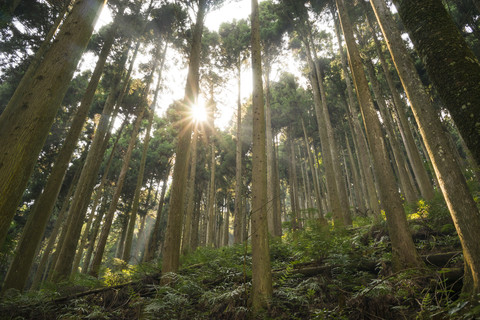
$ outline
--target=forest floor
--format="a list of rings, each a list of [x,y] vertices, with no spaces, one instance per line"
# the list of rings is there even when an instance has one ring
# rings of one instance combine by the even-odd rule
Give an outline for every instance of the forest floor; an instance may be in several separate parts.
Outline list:
[[[341,230],[318,225],[315,221],[305,221],[303,230],[295,233],[287,233],[280,239],[271,239],[270,244],[274,289],[270,309],[264,314],[253,316],[249,307],[249,293],[251,289],[251,255],[249,246],[239,245],[217,249],[201,248],[182,258],[182,267],[179,273],[162,275],[173,278],[170,286],[159,286],[160,273],[159,262],[132,266],[115,260],[110,269],[105,269],[102,281],[78,274],[70,283],[57,284],[47,283],[40,291],[23,294],[13,291],[7,292],[0,302],[0,319],[247,319],[480,319],[480,299],[464,299],[461,294],[463,270],[463,258],[458,237],[443,203],[438,199],[430,203],[420,202],[413,208],[407,208],[410,227],[418,250],[426,265],[422,268],[393,272],[391,265],[391,248],[385,223],[373,224],[368,218],[356,217],[353,227]]]

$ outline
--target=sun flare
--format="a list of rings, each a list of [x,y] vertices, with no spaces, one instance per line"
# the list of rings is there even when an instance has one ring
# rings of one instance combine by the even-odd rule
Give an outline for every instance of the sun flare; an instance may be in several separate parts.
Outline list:
[[[205,108],[204,104],[196,104],[191,107],[192,118],[197,122],[205,122],[207,119],[207,112]]]

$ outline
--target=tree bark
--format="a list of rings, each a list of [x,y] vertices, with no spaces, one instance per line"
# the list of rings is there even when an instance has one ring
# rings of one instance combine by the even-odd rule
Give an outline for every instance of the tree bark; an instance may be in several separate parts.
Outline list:
[[[398,12],[414,44],[415,48],[425,65],[428,74],[445,106],[449,111],[467,145],[478,163],[480,162],[480,63],[463,37],[441,1],[429,0],[418,2],[395,0]]]
[[[77,2],[62,27],[55,42],[51,46],[38,68],[32,75],[33,81],[26,85],[18,86],[6,108],[0,116],[0,141],[2,141],[2,151],[0,158],[0,246],[4,241],[11,222],[43,145],[65,94],[78,62],[88,42],[99,14],[106,0],[86,0]]]
[[[252,96],[253,118],[253,137],[252,160],[252,209],[251,222],[252,234],[251,238],[252,246],[252,295],[251,299],[254,312],[258,312],[268,307],[270,299],[272,295],[272,283],[269,250],[268,239],[267,212],[266,207],[268,205],[267,192],[266,136],[265,133],[266,129],[262,77],[262,72],[259,13],[257,0],[252,0],[251,5],[252,9],[251,20],[251,32],[253,88]]]
[[[242,150],[241,127],[242,123],[241,118],[241,69],[240,58],[239,56],[238,68],[238,87],[236,125],[236,158],[235,181],[234,226],[234,244],[240,244],[243,240],[243,231],[242,233],[243,219],[244,221],[242,206],[243,189],[242,170]]]
[[[194,128],[190,153],[191,158],[189,179],[187,185],[187,192],[186,197],[187,207],[185,221],[184,231],[182,241],[182,253],[184,254],[188,253],[191,249],[191,241],[192,219],[194,208],[195,200],[194,198],[196,185],[195,184],[196,175],[197,157],[197,151],[198,129],[197,124],[195,124]]]
[[[392,245],[392,260],[394,269],[398,270],[411,267],[420,267],[422,263],[417,253],[411,236],[408,229],[406,218],[396,184],[382,135],[380,123],[374,107],[372,98],[370,94],[367,80],[364,72],[360,54],[356,45],[351,24],[344,4],[342,0],[336,0],[337,9],[339,13],[341,25],[347,46],[348,57],[351,65],[353,78],[365,126],[367,130],[367,137],[373,158],[376,175],[379,179],[378,183],[380,188],[379,192],[382,205],[385,211],[388,229]]]

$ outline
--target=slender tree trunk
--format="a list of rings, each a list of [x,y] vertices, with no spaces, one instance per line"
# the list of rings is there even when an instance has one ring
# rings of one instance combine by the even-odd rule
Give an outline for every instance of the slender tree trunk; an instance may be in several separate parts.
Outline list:
[[[74,261],[72,270],[75,272],[78,270],[83,253],[84,248],[87,246],[87,242],[91,242],[92,235],[91,228],[93,220],[95,214],[95,210],[98,206],[101,198],[104,193],[105,184],[107,180],[108,175],[112,162],[115,151],[124,128],[127,122],[127,117],[122,123],[122,124],[117,133],[117,137],[112,147],[112,150],[106,163],[104,172],[99,186],[96,193],[93,203],[92,207],[92,211],[79,244],[76,256]],[[86,263],[84,263],[84,267],[82,269],[82,273],[87,273],[86,268],[88,268],[92,252],[90,254],[85,256]],[[104,150],[108,147],[107,143],[109,139],[110,135],[110,131],[108,131],[107,136],[104,142]],[[94,237],[93,242],[95,242],[96,235],[98,232],[98,227]],[[97,213],[97,217],[101,222],[101,218]],[[92,245],[92,250],[93,252],[93,243]],[[112,121],[110,125],[113,125]]]
[[[242,229],[244,219],[243,215],[242,204],[243,191],[242,174],[242,150],[241,127],[242,122],[241,119],[241,71],[240,56],[237,68],[238,70],[238,87],[236,125],[236,157],[235,182],[234,225],[234,244],[240,244],[243,240],[243,234]]]
[[[70,203],[70,199],[72,195],[80,174],[80,169],[77,169],[74,178],[73,178],[68,191],[56,220],[54,227],[51,233],[47,244],[34,276],[33,282],[31,288],[34,290],[38,289],[39,286],[43,279],[47,265],[48,260],[54,247],[57,237],[64,223],[68,207]]]
[[[6,108],[0,116],[0,141],[2,141],[2,150],[0,157],[0,246],[4,241],[11,222],[43,145],[71,80],[78,62],[88,42],[99,14],[106,0],[86,0],[75,3],[74,7],[64,23],[55,41],[51,46],[37,69],[32,75],[32,82],[22,86],[18,86]]]
[[[145,250],[145,253],[143,259],[144,262],[148,262],[154,259],[157,249],[159,245],[160,235],[160,224],[162,219],[162,215],[163,207],[165,199],[165,195],[167,187],[167,183],[170,171],[170,168],[166,172],[165,179],[164,177],[163,182],[162,189],[160,199],[158,206],[156,217],[152,232]]]
[[[353,90],[352,88],[350,75],[347,66],[347,60],[344,53],[338,24],[338,20],[335,15],[333,8],[332,11],[332,16],[334,20],[335,31],[338,43],[342,65],[342,70],[346,85],[348,98],[347,105],[349,111],[348,120],[352,126],[354,146],[357,151],[359,162],[360,175],[361,179],[366,185],[366,194],[368,198],[367,202],[377,219],[380,215],[380,207],[378,201],[377,193],[375,187],[374,177],[371,168],[370,170],[371,164],[369,150],[364,133],[359,123],[358,116],[357,118],[358,111],[355,103]]]
[[[124,249],[126,236],[129,222],[129,215],[119,215],[116,220],[119,221],[121,228],[121,232],[119,237],[117,241],[115,253],[115,258],[121,259]],[[126,211],[129,212],[131,209],[133,202],[134,201],[130,201]],[[102,233],[104,229],[105,228],[102,228]],[[98,248],[98,243],[97,246]]]
[[[319,213],[319,218],[323,219],[321,203],[322,203],[319,186],[318,184],[318,180],[316,177],[315,169],[314,164],[313,157],[311,153],[310,145],[308,139],[307,133],[303,118],[302,117],[301,122],[304,135],[304,141],[306,148],[308,160],[312,174],[316,200],[317,209]]]
[[[277,217],[276,212],[277,208],[274,208],[275,200],[274,202],[275,185],[273,178],[274,159],[273,144],[273,140],[271,118],[270,93],[270,71],[271,69],[269,63],[265,63],[264,68],[265,72],[265,106],[266,134],[266,145],[267,167],[267,210],[268,230],[271,236],[277,236],[275,233],[275,225],[277,224],[275,220]]]
[[[267,168],[266,149],[264,97],[263,93],[261,51],[260,40],[260,29],[258,5],[257,0],[252,0],[251,30],[252,34],[251,42],[252,50],[253,96],[252,100],[253,114],[253,137],[252,160],[252,213],[251,217],[252,233],[252,302],[254,312],[258,312],[266,308],[272,295],[272,283],[270,262],[268,241],[267,202]]]
[[[393,28],[392,18],[386,6],[382,1],[372,0],[371,4],[379,21],[399,75],[408,97],[411,102],[413,112],[416,119],[422,136],[425,143],[443,194],[453,220],[462,245],[465,263],[465,270],[464,291],[473,293],[480,292],[480,244],[477,237],[477,232],[480,228],[480,214],[467,186],[463,175],[458,164],[451,155],[453,153],[444,134],[440,120],[433,108],[409,56],[398,31]]]
[[[138,114],[134,124],[129,143],[123,159],[123,164],[116,183],[116,188],[103,224],[102,231],[100,235],[95,254],[93,258],[91,268],[89,272],[90,275],[97,277],[99,270],[105,247],[110,230],[114,215],[117,209],[117,206],[129,166],[132,153],[134,148],[145,110],[145,106],[143,104],[138,107]]]
[[[107,208],[108,203],[107,202],[108,197],[107,194],[107,190],[103,190],[103,197],[101,205],[98,211],[89,234],[88,241],[87,250],[84,259],[81,272],[83,274],[87,274],[90,264],[91,260],[94,250],[96,241],[102,220]]]
[[[60,256],[54,269],[55,274],[53,280],[58,281],[66,278],[70,275],[76,249],[88,203],[90,199],[97,176],[104,150],[105,138],[107,135],[109,124],[113,120],[111,116],[115,103],[117,94],[120,86],[120,71],[118,71],[113,81],[110,93],[105,104],[92,144],[86,159],[79,182],[72,201],[72,205],[69,214],[68,227],[66,237],[61,247]],[[133,64],[133,59],[123,87],[117,102],[122,100],[131,71]],[[119,64],[118,70],[123,70],[127,57],[128,49],[129,45],[127,45]]]
[[[162,73],[161,68],[159,71],[158,78],[153,101],[148,111],[148,123],[145,137],[143,143],[142,153],[135,191],[134,190],[133,206],[129,221],[126,237],[125,246],[123,252],[122,259],[128,263],[130,259],[133,236],[135,226],[136,218],[138,212],[140,200],[140,194],[143,183],[148,147],[149,149],[150,136],[153,123],[156,102],[160,88]],[[160,45],[158,45],[154,57],[155,61],[148,79],[143,98],[145,102],[147,101],[151,83],[152,83],[154,74],[160,63],[163,69],[163,63],[165,59],[166,47],[161,57],[157,56],[160,51]]]
[[[210,177],[208,199],[208,211],[207,215],[208,219],[208,227],[207,242],[207,246],[214,246],[215,242],[215,227],[216,223],[215,214],[215,169],[216,165],[215,156],[215,146],[212,140],[210,147],[211,147],[210,154],[211,158],[210,165]]]
[[[336,0],[336,3],[342,28],[347,46],[348,55],[352,71],[355,86],[365,125],[367,129],[367,137],[374,162],[374,167],[376,171],[376,176],[380,178],[378,182],[380,189],[379,190],[382,206],[385,210],[388,229],[392,245],[392,258],[394,269],[401,269],[421,266],[422,263],[417,253],[411,236],[408,229],[406,218],[390,164],[386,150],[385,143],[383,139],[379,120],[375,110],[369,90],[368,83],[364,72],[360,54],[356,45],[351,24],[344,4],[342,0]]]
[[[362,183],[357,165],[356,161],[352,153],[348,136],[345,133],[345,137],[347,154],[345,157],[346,159],[348,154],[348,157],[352,174],[352,182],[355,194],[355,206],[362,212],[366,212],[365,202],[365,193],[362,187]]]
[[[426,200],[432,200],[434,196],[434,191],[432,183],[424,166],[417,148],[411,131],[409,127],[407,118],[405,114],[405,109],[404,104],[395,86],[394,82],[379,41],[374,31],[373,25],[368,15],[365,1],[361,2],[364,8],[366,19],[369,26],[370,32],[375,44],[378,56],[388,85],[392,96],[393,103],[398,116],[400,131],[407,153],[408,158],[412,166],[413,171],[421,193]]]
[[[398,172],[398,177],[401,189],[408,203],[416,203],[418,198],[414,190],[410,184],[407,172],[405,166],[406,160],[403,154],[395,133],[393,125],[390,120],[390,118],[387,114],[388,112],[387,107],[382,95],[380,85],[377,79],[372,61],[368,57],[363,59],[373,91],[373,92],[379,108],[388,137],[393,154],[393,158]]]
[[[273,182],[275,186],[274,195],[274,214],[276,215],[276,219],[274,219],[275,225],[275,234],[280,237],[282,236],[282,215],[281,198],[280,181],[279,177],[278,160],[278,152],[276,152],[275,143],[274,139],[273,149],[274,147],[274,155]]]
[[[313,198],[311,195],[311,190],[310,181],[308,173],[308,167],[307,163],[302,162],[301,164],[302,168],[302,176],[304,184],[304,187],[306,195],[306,200],[307,208],[309,209],[313,209],[314,207],[313,202]],[[302,153],[300,147],[299,148],[299,154],[302,155]],[[308,158],[308,153],[307,156]]]
[[[462,136],[477,162],[480,164],[480,63],[463,37],[441,1],[425,0],[420,2],[412,1],[395,0],[398,12],[415,46],[416,50],[424,63],[430,78],[435,86],[440,97],[451,114]]]
[[[314,62],[312,58],[309,41],[305,39],[304,44],[307,50],[307,57],[310,69],[310,80],[312,85],[314,96],[315,108],[320,138],[322,142],[322,157],[326,170],[325,175],[328,192],[327,194],[336,225],[337,224],[343,224],[341,203],[335,179],[335,173],[332,161],[331,150],[328,146],[328,133],[325,121],[324,111],[322,107],[322,101],[319,86],[319,81]]]
[[[191,244],[190,244],[192,251],[196,250],[199,244],[199,237],[200,221],[201,211],[200,213],[202,195],[203,191],[202,189],[201,189],[197,191],[197,195],[196,197],[194,213],[192,221],[192,230],[190,240]]]
[[[168,218],[163,251],[162,273],[178,271],[179,265],[180,250],[182,223],[184,211],[185,190],[188,168],[189,151],[192,129],[192,123],[185,123],[181,129],[176,150],[176,155],[172,183]],[[197,101],[199,86],[199,68],[200,62],[201,42],[206,5],[206,0],[199,0],[196,24],[194,28],[190,56],[189,69],[187,77],[187,82],[185,90],[184,104],[190,106]],[[170,280],[164,278],[165,283]]]

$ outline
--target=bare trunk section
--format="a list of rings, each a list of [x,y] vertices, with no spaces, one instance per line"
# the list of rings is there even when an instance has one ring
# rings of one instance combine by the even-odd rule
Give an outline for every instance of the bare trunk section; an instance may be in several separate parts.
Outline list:
[[[270,299],[272,295],[272,283],[269,250],[268,239],[267,204],[267,170],[266,143],[266,130],[263,87],[262,80],[262,70],[259,13],[257,0],[252,0],[251,30],[252,62],[253,86],[252,98],[253,116],[252,181],[252,206],[251,225],[252,231],[251,235],[252,249],[252,294],[251,298],[254,312],[258,312],[268,307]]]
[[[309,142],[306,129],[303,118],[302,117],[301,122],[304,135],[304,141],[306,148],[307,155],[310,168],[312,173],[314,189],[315,192],[316,204],[319,215],[319,219],[325,223],[327,223],[326,222],[323,215],[322,205],[321,207],[322,202],[319,185],[318,186],[318,181],[314,164],[313,156],[312,156]]]
[[[242,123],[241,118],[241,71],[240,56],[237,68],[238,70],[238,87],[236,125],[236,166],[235,181],[234,226],[234,244],[240,244],[243,240],[243,219],[244,221],[242,206],[243,189],[242,172],[242,150],[241,127]]]
[[[184,231],[182,241],[182,253],[184,254],[188,253],[191,249],[191,240],[192,220],[195,202],[194,199],[196,185],[195,184],[196,175],[197,159],[197,151],[198,129],[197,125],[195,124],[192,140],[190,154],[191,156],[190,161],[190,172],[189,179],[187,185],[187,192],[186,197],[187,207],[186,211]]]
[[[319,85],[320,80],[316,70],[315,62],[313,60],[308,39],[303,39],[304,44],[307,52],[307,58],[310,70],[310,79],[313,89],[316,115],[319,133],[322,144],[322,156],[326,171],[325,176],[327,188],[328,189],[327,194],[329,200],[330,208],[333,212],[334,220],[337,225],[343,225],[343,219],[342,208],[337,186],[335,179],[335,171],[333,167],[331,150],[328,146],[328,133]]]
[[[208,197],[208,212],[207,210],[208,223],[207,246],[215,246],[215,227],[216,223],[215,214],[215,169],[216,165],[215,156],[215,146],[212,140],[210,147],[210,158],[211,156],[210,165],[210,177]]]
[[[167,187],[167,183],[170,171],[170,169],[168,169],[164,178],[162,188],[160,199],[158,206],[155,222],[153,228],[152,233],[148,241],[148,245],[146,246],[145,253],[143,259],[144,262],[148,262],[154,259],[157,249],[159,245],[160,235],[160,223],[162,219],[162,212],[165,199],[165,195]]]

